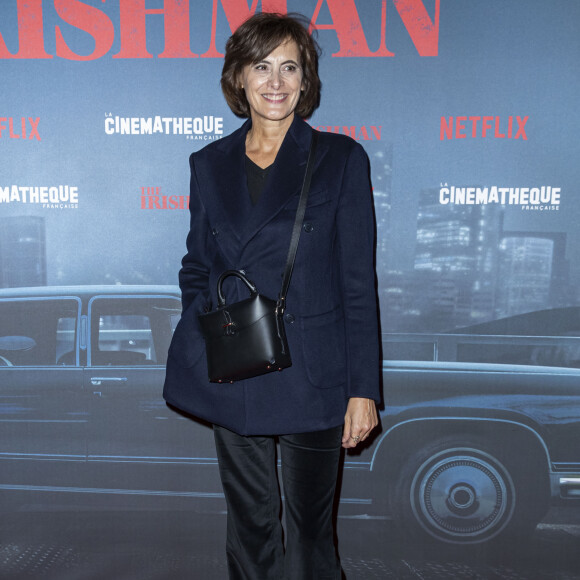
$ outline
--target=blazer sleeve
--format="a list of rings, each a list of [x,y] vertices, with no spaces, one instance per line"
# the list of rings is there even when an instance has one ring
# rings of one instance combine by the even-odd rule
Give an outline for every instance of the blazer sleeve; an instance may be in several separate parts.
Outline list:
[[[195,300],[200,302],[200,312],[204,307],[211,308],[211,302],[209,288],[209,277],[210,267],[208,257],[208,238],[210,234],[207,216],[200,195],[198,182],[195,169],[195,154],[191,154],[189,161],[191,171],[189,207],[190,213],[190,229],[186,240],[187,252],[182,261],[182,266],[179,272],[179,284],[182,295],[182,311],[187,310]]]
[[[360,144],[354,143],[345,167],[337,214],[337,236],[340,264],[342,297],[344,306],[348,372],[347,397],[368,397],[380,403],[380,390],[379,332],[375,269],[375,224],[373,198],[369,174],[369,163],[367,155]]]

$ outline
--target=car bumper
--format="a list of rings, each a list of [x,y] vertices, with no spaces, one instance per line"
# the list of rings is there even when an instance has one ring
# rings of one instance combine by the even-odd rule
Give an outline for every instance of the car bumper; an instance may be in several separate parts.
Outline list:
[[[551,473],[551,495],[554,500],[580,500],[580,473]]]

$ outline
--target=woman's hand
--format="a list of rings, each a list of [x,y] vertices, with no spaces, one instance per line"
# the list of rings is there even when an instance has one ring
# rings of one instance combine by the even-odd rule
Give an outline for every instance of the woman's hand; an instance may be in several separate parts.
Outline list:
[[[354,397],[349,399],[345,418],[342,442],[343,448],[354,448],[360,441],[364,441],[378,424],[378,419],[375,401],[373,399]]]

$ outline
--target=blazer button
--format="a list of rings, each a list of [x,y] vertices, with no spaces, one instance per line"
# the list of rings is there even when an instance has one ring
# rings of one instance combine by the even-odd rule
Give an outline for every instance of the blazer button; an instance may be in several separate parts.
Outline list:
[[[286,313],[284,317],[285,321],[290,324],[294,323],[295,320],[295,316],[289,313]]]
[[[220,231],[216,228],[213,228],[211,232],[213,236],[217,236],[219,232]]]
[[[306,233],[310,233],[313,231],[314,227],[312,223],[308,222],[307,222],[303,224],[303,229]]]

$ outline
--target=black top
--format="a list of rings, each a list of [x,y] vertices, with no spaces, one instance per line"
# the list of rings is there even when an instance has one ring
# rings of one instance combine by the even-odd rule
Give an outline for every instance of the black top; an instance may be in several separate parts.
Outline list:
[[[262,193],[267,177],[272,166],[271,165],[263,169],[252,161],[247,155],[246,158],[246,168],[247,184],[253,206],[256,205]]]

